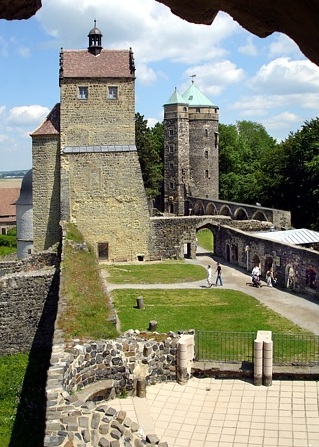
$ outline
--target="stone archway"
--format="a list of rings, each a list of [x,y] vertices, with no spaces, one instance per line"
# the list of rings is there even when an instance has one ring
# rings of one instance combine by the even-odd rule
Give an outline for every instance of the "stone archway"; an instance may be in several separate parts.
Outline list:
[[[218,213],[216,207],[214,203],[209,203],[206,207],[206,215],[217,215]]]
[[[234,214],[234,220],[249,220],[248,215],[245,209],[241,207],[237,209],[236,210]]]
[[[230,216],[231,218],[232,214],[231,211],[229,207],[230,206],[225,205],[224,204],[220,210],[219,215]]]
[[[265,214],[261,211],[257,211],[253,214],[252,219],[255,220],[264,221],[268,221],[268,220]]]

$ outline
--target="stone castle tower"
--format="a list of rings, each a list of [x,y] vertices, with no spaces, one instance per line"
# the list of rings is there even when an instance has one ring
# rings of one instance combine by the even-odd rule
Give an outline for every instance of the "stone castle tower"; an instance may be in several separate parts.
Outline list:
[[[165,212],[181,215],[189,214],[187,197],[218,199],[219,193],[218,135],[219,116],[217,107],[204,95],[200,91],[193,82],[182,96],[176,89],[164,106],[164,208]]]
[[[149,255],[150,227],[149,212],[135,142],[135,68],[132,50],[107,50],[102,48],[102,35],[95,22],[93,29],[88,33],[89,43],[87,50],[61,50],[59,78],[60,92],[60,103],[53,108],[44,123],[31,134],[33,154],[33,210],[34,252],[46,249],[60,240],[60,220],[75,222],[85,238],[94,248],[98,257],[108,260],[136,260],[147,259]]]

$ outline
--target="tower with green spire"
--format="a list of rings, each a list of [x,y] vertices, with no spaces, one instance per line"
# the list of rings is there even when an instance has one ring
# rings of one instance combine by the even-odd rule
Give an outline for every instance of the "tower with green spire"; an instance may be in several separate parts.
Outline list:
[[[211,102],[196,86],[193,80],[191,86],[181,95],[176,89],[164,106],[164,204],[165,212],[181,215],[189,215],[188,197],[219,199],[218,130],[219,122],[218,107]]]

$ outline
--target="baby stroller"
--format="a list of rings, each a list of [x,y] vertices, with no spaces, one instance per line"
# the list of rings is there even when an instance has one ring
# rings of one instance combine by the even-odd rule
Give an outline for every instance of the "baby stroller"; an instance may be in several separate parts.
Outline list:
[[[253,286],[259,288],[257,287],[262,287],[261,282],[259,275],[255,274],[253,274],[252,277],[252,284]]]

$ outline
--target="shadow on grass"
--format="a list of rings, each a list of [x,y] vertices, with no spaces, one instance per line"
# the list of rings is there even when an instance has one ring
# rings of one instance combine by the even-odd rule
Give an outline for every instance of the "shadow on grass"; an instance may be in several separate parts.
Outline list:
[[[28,364],[25,375],[20,396],[17,412],[10,440],[9,447],[43,447],[43,442],[45,433],[46,397],[45,391],[47,378],[47,372],[49,368],[54,330],[54,324],[57,312],[58,298],[59,275],[57,271],[54,276],[44,304],[43,311],[38,325],[29,356]]]

